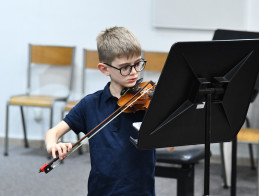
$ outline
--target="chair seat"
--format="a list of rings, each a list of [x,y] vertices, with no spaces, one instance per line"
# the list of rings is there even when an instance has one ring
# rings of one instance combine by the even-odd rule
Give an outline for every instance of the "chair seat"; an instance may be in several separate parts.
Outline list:
[[[258,143],[259,141],[259,129],[246,128],[242,128],[239,132],[237,136],[237,140],[240,141],[252,143]]]
[[[67,111],[70,111],[78,102],[79,101],[68,101],[70,102],[66,102],[65,109],[63,110]]]
[[[205,157],[205,151],[203,147],[197,147],[189,148],[177,147],[173,152],[169,152],[165,150],[157,150],[156,153],[157,162],[171,163],[180,164],[190,164],[197,163],[197,162]]]
[[[22,95],[20,96],[14,96],[10,98],[9,104],[14,105],[34,106],[49,107],[52,105],[53,101],[58,100],[63,98],[52,96],[48,96],[30,95]]]

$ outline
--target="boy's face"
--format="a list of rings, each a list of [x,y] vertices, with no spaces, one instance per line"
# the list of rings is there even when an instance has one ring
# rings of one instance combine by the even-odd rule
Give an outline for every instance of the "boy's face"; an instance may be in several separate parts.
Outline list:
[[[109,73],[111,80],[111,85],[115,85],[120,88],[128,87],[132,87],[136,84],[136,80],[138,79],[140,72],[137,72],[133,66],[128,76],[123,76],[120,72],[120,70],[118,70],[112,67],[108,66],[107,65],[107,70]],[[131,66],[135,64],[141,60],[141,56],[134,56],[130,58],[125,57],[117,58],[110,64],[113,66],[120,69],[120,68],[128,65],[132,65]]]

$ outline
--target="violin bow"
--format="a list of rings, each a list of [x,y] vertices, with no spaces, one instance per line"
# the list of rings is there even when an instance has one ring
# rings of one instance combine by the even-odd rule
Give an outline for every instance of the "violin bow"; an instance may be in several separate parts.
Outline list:
[[[43,165],[39,170],[39,173],[44,172],[47,174],[48,173],[57,166],[60,165],[61,162],[68,157],[74,152],[80,148],[84,143],[80,143],[87,138],[88,138],[85,142],[87,141],[100,131],[118,116],[125,110],[132,105],[136,101],[149,91],[153,86],[153,85],[149,88],[147,89],[134,100],[133,99],[142,91],[146,88],[148,84],[152,84],[154,82],[150,81],[141,88],[124,104],[111,114],[103,121],[86,134],[80,139],[75,143],[72,145],[72,149],[74,149],[62,160],[60,160],[59,159],[59,157],[57,157],[53,159],[48,163]],[[53,165],[54,162],[58,161],[59,160],[59,161],[56,165]],[[128,105],[126,104],[131,103]]]

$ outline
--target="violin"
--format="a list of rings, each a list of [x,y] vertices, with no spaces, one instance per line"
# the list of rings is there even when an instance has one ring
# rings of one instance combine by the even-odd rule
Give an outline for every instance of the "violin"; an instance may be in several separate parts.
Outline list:
[[[86,134],[80,139],[75,143],[71,146],[73,150],[64,158],[70,157],[69,156],[83,145],[81,142],[87,138],[87,140],[86,141],[90,139],[96,134],[100,131],[106,126],[113,120],[123,112],[128,113],[132,113],[141,110],[146,110],[148,107],[154,92],[156,84],[152,81],[146,82],[142,82],[142,78],[136,82],[136,85],[130,88],[126,88],[122,90],[121,95],[117,103],[120,107],[98,125]],[[39,169],[39,173],[43,172],[47,173],[49,172],[61,163],[61,159],[60,161],[58,156],[51,161],[49,163],[45,164]],[[56,165],[52,166],[54,162],[56,162],[58,159],[59,161]]]
[[[121,93],[121,96],[117,102],[118,106],[122,106],[125,104],[125,106],[129,106],[122,112],[129,113],[133,113],[140,110],[147,110],[154,92],[155,88],[156,87],[154,82],[153,81],[147,82],[142,82],[142,79],[139,79],[136,83],[136,85],[130,88],[124,88]],[[126,104],[125,103],[133,97],[136,95],[136,97]]]

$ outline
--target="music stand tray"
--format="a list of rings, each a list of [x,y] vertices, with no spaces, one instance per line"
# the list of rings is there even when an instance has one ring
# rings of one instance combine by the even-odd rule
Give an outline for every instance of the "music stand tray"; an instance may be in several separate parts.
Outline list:
[[[209,147],[210,143],[226,142],[230,141],[236,136],[243,124],[247,113],[254,86],[259,69],[259,40],[233,40],[229,41],[179,42],[174,44],[171,48],[156,87],[154,94],[139,130],[138,138],[131,138],[131,141],[140,149],[149,149],[173,146],[178,146],[200,144],[205,144],[205,173],[209,171],[209,155],[210,151]],[[205,195],[208,195],[209,185],[205,184]],[[205,181],[208,181],[208,174],[205,174]]]

